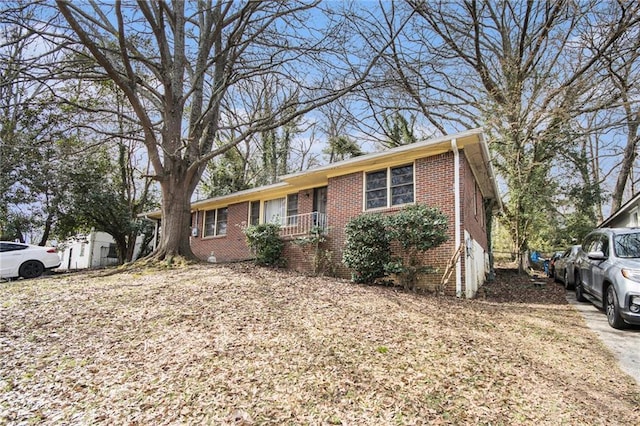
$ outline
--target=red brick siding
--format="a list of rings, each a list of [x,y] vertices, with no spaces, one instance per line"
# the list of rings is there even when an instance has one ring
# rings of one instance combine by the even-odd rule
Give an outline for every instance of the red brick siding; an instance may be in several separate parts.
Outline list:
[[[454,169],[454,156],[452,151],[439,155],[416,160],[416,182],[417,202],[440,209],[448,218],[448,240],[439,247],[425,253],[424,263],[438,269],[438,272],[425,276],[421,282],[421,286],[431,291],[439,284],[445,269],[455,249],[455,214]],[[449,281],[449,285],[445,290],[447,294],[455,295],[455,271]]]
[[[350,271],[342,263],[342,255],[345,239],[344,228],[349,220],[359,215],[363,212],[363,172],[358,172],[347,175],[331,178],[329,179],[327,197],[327,212],[329,232],[326,247],[331,253],[336,265],[336,275],[344,277],[350,277]]]
[[[286,260],[286,268],[301,272],[308,273],[313,272],[312,257],[312,251],[311,247],[305,247],[303,248],[298,244],[291,242],[294,237],[285,239],[286,242],[283,255]],[[313,208],[313,203],[314,189],[307,189],[298,192],[298,214],[304,214],[311,213]]]
[[[424,203],[430,206],[439,208],[449,219],[449,240],[440,247],[425,254],[425,263],[441,269],[439,273],[431,275],[422,283],[424,287],[432,288],[439,283],[443,271],[450,258],[454,248],[454,198],[453,183],[454,177],[452,153],[448,153],[416,160],[414,171],[416,202]],[[363,213],[363,172],[357,172],[352,174],[329,179],[327,212],[329,223],[329,233],[326,248],[332,252],[332,258],[336,264],[336,274],[346,278],[350,277],[350,272],[341,262],[345,239],[344,228],[348,221]],[[396,207],[379,211],[384,214],[391,214],[398,211],[402,207]],[[294,264],[289,265],[295,269],[305,270],[301,261]],[[448,292],[455,294],[455,288]]]
[[[470,167],[464,156],[461,156],[461,180],[464,182],[463,187],[463,198],[462,221],[463,227],[479,245],[483,247],[486,252],[488,250],[487,235],[485,221],[486,223],[483,202],[483,198]]]
[[[432,289],[439,283],[445,268],[455,250],[455,234],[454,157],[452,152],[415,160],[414,172],[416,202],[439,208],[448,218],[448,241],[441,246],[426,253],[425,263],[437,268],[438,272],[427,276],[421,283],[422,288]],[[323,248],[330,251],[335,267],[336,274],[346,278],[350,277],[350,272],[342,263],[342,256],[345,239],[344,228],[348,221],[363,213],[363,172],[357,172],[352,174],[330,178],[328,183],[327,200],[327,212],[329,231]],[[199,258],[206,259],[213,250],[218,261],[242,260],[250,258],[251,254],[246,245],[240,225],[247,223],[249,203],[229,205],[227,236],[211,238],[192,237],[192,248]],[[461,212],[462,230],[466,228],[473,238],[486,248],[487,244],[485,231],[481,197],[477,189],[472,172],[462,152],[460,158]],[[288,268],[304,272],[311,272],[313,268],[313,251],[311,247],[304,248],[289,241],[285,245],[285,256]],[[298,192],[298,214],[312,213],[313,201],[313,188]],[[455,295],[455,270],[446,289],[446,294]],[[380,211],[385,214],[391,214],[398,211],[397,207]],[[198,228],[202,230],[203,215],[200,211]],[[478,202],[478,217],[474,213],[474,202]],[[462,275],[464,283],[464,256],[462,256]]]
[[[198,237],[191,237],[191,246],[194,253],[199,259],[206,260],[213,253],[218,262],[225,262],[250,259],[252,256],[249,249],[246,244],[244,235],[242,231],[242,227],[247,225],[249,202],[244,203],[228,205],[227,230],[226,236],[208,237],[202,238],[204,212],[200,211],[197,215],[199,224],[195,224],[196,213],[192,215],[192,226],[197,226],[199,230]]]

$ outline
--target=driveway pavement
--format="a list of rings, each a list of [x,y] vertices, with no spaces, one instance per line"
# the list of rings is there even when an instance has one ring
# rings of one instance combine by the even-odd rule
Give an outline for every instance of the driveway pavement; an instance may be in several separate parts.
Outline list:
[[[600,338],[610,349],[618,360],[622,370],[634,378],[640,386],[640,326],[632,326],[625,330],[616,330],[609,326],[604,312],[600,310],[590,303],[582,303],[576,302],[574,291],[566,291],[567,300],[583,315],[588,326],[597,333]]]

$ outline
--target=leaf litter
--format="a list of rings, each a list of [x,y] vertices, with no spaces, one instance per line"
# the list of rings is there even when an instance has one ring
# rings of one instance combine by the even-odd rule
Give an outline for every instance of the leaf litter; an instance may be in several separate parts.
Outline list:
[[[126,270],[116,274],[81,273],[0,284],[0,424],[153,424],[290,425],[547,424],[640,424],[640,390],[633,380],[619,370],[613,357],[565,299],[562,288],[548,281],[544,286],[532,284],[530,278],[502,270],[474,301],[403,292],[395,288],[357,285],[339,279],[303,276],[293,272],[261,269],[249,264],[219,265],[198,264],[169,270]]]

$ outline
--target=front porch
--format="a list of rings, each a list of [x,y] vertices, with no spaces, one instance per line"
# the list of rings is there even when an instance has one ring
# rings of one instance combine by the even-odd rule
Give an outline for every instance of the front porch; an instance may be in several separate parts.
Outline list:
[[[326,234],[328,229],[327,214],[314,211],[314,212],[289,216],[287,216],[281,225],[280,235],[283,237],[291,237],[309,234],[312,230],[314,231],[319,230],[322,234]]]

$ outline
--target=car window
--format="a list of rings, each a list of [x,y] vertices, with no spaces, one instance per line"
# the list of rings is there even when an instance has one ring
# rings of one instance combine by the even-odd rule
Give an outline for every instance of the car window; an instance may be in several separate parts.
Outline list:
[[[640,233],[629,233],[631,234],[616,235],[614,239],[615,250],[616,256],[623,258],[636,258],[640,257]]]
[[[606,258],[607,257],[609,256],[609,240],[607,236],[602,236],[600,242],[600,249]]]
[[[590,238],[585,246],[587,252],[589,252],[600,251],[601,247],[601,241],[598,235],[595,235]]]
[[[0,252],[9,252],[19,250],[23,250],[27,248],[28,246],[20,244],[14,243],[0,243]]]

